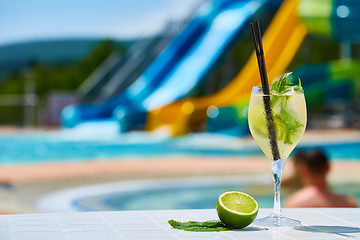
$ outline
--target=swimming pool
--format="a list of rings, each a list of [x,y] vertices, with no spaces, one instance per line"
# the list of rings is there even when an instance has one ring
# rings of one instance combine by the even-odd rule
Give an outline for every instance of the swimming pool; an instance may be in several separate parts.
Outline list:
[[[221,177],[195,178],[135,181],[96,185],[84,187],[63,190],[49,194],[40,198],[37,204],[37,208],[41,211],[49,212],[84,211],[104,211],[127,210],[194,209],[211,209],[215,208],[217,199],[221,193],[232,190],[245,192],[253,196],[258,202],[260,207],[265,208],[272,208],[273,204],[273,180],[267,175],[257,175],[259,176],[239,177]],[[360,189],[358,184],[353,184],[345,183],[343,184],[337,184],[333,186],[337,192],[356,196],[360,206]],[[289,193],[286,188],[282,188],[282,198],[285,198]]]
[[[159,135],[148,134],[144,132],[133,132],[124,134],[120,134],[112,132],[106,132],[89,134],[84,132],[70,131],[51,131],[49,132],[38,132],[15,134],[0,135],[0,164],[5,165],[31,163],[54,162],[62,162],[85,161],[101,159],[120,159],[143,158],[150,158],[158,156],[201,155],[208,155],[215,156],[226,155],[230,156],[243,155],[253,155],[259,153],[259,149],[255,146],[251,148],[246,148],[239,143],[238,139],[219,135],[207,134],[191,134],[185,137],[172,139]]]
[[[255,156],[253,155],[264,156],[260,149],[254,142],[229,136],[207,133],[196,133],[177,138],[170,138],[160,135],[149,134],[145,132],[132,132],[124,134],[119,134],[111,128],[101,128],[91,131],[78,129],[74,130],[30,132],[26,132],[14,134],[0,135],[0,165],[6,165],[51,162],[60,162],[89,161],[101,159],[144,159],[162,156]],[[329,155],[331,159],[335,158],[347,161],[356,161],[360,159],[360,139],[356,141],[328,142],[330,141],[300,143],[297,149],[302,149],[306,150],[314,148],[321,148]]]

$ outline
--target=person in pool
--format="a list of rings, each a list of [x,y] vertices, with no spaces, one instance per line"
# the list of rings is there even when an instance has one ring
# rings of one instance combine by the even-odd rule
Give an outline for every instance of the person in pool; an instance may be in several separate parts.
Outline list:
[[[296,208],[309,207],[357,207],[356,197],[340,195],[333,192],[328,186],[327,177],[330,169],[330,165],[327,156],[319,150],[313,150],[306,153],[300,152],[296,153],[294,160],[295,168],[297,170],[303,184],[303,187],[289,196],[285,202],[284,207]]]

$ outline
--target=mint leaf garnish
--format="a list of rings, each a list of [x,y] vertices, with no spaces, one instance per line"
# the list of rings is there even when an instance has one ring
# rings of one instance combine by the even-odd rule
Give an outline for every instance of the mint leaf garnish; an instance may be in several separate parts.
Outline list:
[[[281,76],[279,80],[274,83],[271,90],[272,90],[271,101],[271,108],[277,110],[273,112],[273,116],[275,125],[275,129],[276,135],[278,140],[283,142],[286,144],[293,144],[293,137],[296,136],[297,129],[304,126],[298,121],[296,113],[292,109],[287,107],[290,96],[284,94],[290,90],[288,87],[294,84],[287,80],[288,76],[292,74],[290,71],[289,73],[285,73]],[[298,87],[295,93],[301,93],[301,81],[298,77],[299,82]]]
[[[200,222],[192,221],[184,222],[180,222],[173,220],[169,220],[168,222],[173,228],[186,231],[203,232],[211,232],[228,231],[233,229],[229,228],[224,225],[221,221],[215,221],[217,220],[211,221]]]
[[[275,119],[276,123],[282,131],[278,133],[278,139],[286,144],[293,144],[293,140],[292,138],[296,135],[298,128],[303,127],[303,126],[298,120],[296,117],[296,113],[290,109],[286,109],[288,110],[282,110],[276,115]]]
[[[282,94],[288,91],[287,88],[287,87],[291,85],[292,83],[287,80],[288,76],[292,74],[292,72],[288,72],[290,73],[284,73],[280,78],[280,79],[273,84],[271,90],[273,92],[275,92],[279,94]]]
[[[275,82],[272,86],[271,91],[272,92],[279,94],[283,94],[290,90],[289,89],[288,86],[292,86],[294,84],[289,81],[288,82],[288,77],[293,73],[291,72],[287,72],[289,73],[284,73],[280,78],[280,79]],[[296,92],[299,93],[301,92],[301,81],[299,77],[298,79],[299,83],[298,84],[298,88]]]
[[[298,78],[299,83],[298,86],[297,93],[301,93],[301,81],[299,77]]]

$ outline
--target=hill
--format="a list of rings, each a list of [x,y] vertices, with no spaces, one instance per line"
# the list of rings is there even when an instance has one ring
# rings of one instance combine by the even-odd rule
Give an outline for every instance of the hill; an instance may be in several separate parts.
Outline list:
[[[64,39],[66,40],[38,41],[12,44],[0,46],[0,81],[16,71],[20,71],[30,64],[33,63],[39,63],[50,66],[58,63],[67,64],[75,63],[77,61],[81,58],[85,57],[94,46],[100,42],[107,39]],[[132,41],[116,41],[116,42],[125,46],[131,45]]]

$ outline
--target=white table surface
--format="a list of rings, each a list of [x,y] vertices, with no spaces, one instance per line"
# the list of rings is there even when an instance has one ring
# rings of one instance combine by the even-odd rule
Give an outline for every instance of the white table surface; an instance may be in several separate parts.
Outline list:
[[[335,208],[331,209],[284,209],[283,213],[289,217],[301,220],[302,226],[294,228],[279,228],[261,229],[251,225],[241,230],[221,232],[190,232],[174,229],[168,224],[168,220],[173,219],[179,221],[197,221],[218,220],[216,210],[174,210],[152,211],[130,211],[108,212],[70,213],[5,215],[0,216],[0,240],[12,239],[53,240],[67,239],[88,240],[96,239],[101,240],[129,239],[134,240],[144,239],[149,240],[164,240],[175,239],[179,240],[200,239],[227,239],[231,240],[238,239],[312,239],[360,239],[360,208],[354,209]],[[272,209],[260,209],[258,217],[268,216]]]

